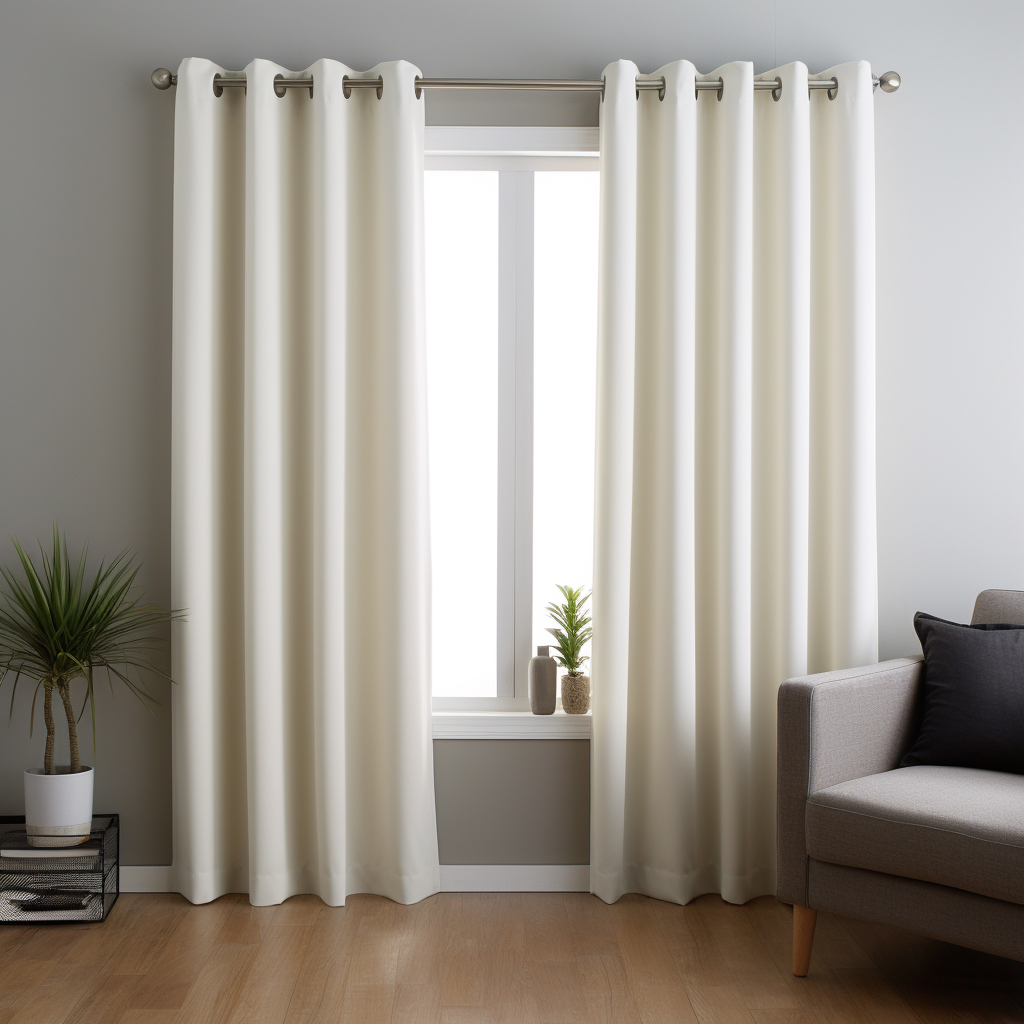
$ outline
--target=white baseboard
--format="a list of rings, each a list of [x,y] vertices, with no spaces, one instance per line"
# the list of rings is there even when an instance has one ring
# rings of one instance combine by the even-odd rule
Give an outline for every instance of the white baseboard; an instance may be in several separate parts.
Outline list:
[[[441,865],[441,892],[590,892],[590,865]]]
[[[441,865],[441,892],[590,892],[590,865]],[[152,893],[173,892],[171,867],[167,865],[150,866],[122,865],[120,869],[120,891],[127,893]]]
[[[129,893],[160,893],[177,891],[172,887],[172,869],[170,865],[145,866],[129,865],[121,865],[119,871],[120,892]]]

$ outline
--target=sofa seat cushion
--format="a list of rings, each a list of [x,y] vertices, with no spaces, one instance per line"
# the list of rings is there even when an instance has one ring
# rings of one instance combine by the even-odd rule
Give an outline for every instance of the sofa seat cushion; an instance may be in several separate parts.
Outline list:
[[[848,781],[811,794],[806,807],[807,853],[816,860],[928,881],[1024,905],[1024,776],[971,768],[935,766],[913,766]]]

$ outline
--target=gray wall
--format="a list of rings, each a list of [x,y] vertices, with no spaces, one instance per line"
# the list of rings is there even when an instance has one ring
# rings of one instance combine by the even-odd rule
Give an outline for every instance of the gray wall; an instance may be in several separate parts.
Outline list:
[[[433,743],[439,853],[441,864],[589,864],[590,780],[590,742],[586,740],[435,740]]]
[[[526,0],[502,5],[456,0],[379,0],[361,5],[193,0],[4,0],[0,39],[0,535],[45,536],[54,518],[102,554],[133,546],[145,562],[143,582],[152,601],[169,600],[169,353],[172,97],[148,85],[150,70],[196,53],[238,69],[256,55],[299,68],[326,54],[360,67],[403,56],[429,75],[597,77],[609,60],[629,56],[646,71],[685,55],[706,71],[730,59],[752,59],[759,71],[799,58],[815,70],[857,57],[904,75],[900,94],[877,97],[879,560],[883,657],[915,649],[910,616],[918,607],[953,618],[968,618],[974,594],[985,586],[1024,587],[1022,436],[1019,414],[1022,379],[1022,157],[1024,118],[1012,75],[1024,29],[1024,6],[1017,1],[941,3],[850,0],[792,0],[709,3],[705,0]],[[169,724],[166,708],[151,716],[124,694],[100,697],[97,807],[123,813],[125,863],[162,863],[169,859]],[[592,97],[428,96],[428,118],[434,123],[595,124],[598,105]],[[0,812],[20,810],[20,769],[39,758],[23,727],[28,705],[17,705],[14,726],[0,731]],[[457,757],[486,760],[503,754],[473,742]],[[456,829],[457,813],[445,790],[438,799]]]

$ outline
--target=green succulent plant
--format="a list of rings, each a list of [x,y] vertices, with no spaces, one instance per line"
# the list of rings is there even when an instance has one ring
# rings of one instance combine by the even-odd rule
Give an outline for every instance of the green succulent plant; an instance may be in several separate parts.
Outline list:
[[[95,750],[95,712],[94,673],[97,668],[106,669],[112,685],[114,677],[120,680],[144,703],[158,703],[143,681],[143,671],[167,677],[147,655],[165,641],[150,630],[180,615],[152,605],[141,605],[133,587],[139,566],[127,550],[107,564],[101,563],[91,583],[86,583],[87,546],[83,550],[76,569],[71,565],[65,537],[54,527],[52,558],[40,547],[42,568],[38,570],[17,540],[12,538],[24,576],[20,579],[4,565],[0,569],[6,586],[0,606],[0,686],[11,677],[11,716],[18,682],[24,677],[35,682],[30,715],[30,737],[33,731],[36,700],[41,687],[44,695],[43,711],[47,732],[44,765],[45,774],[54,774],[55,727],[52,704],[54,692],[59,696],[67,720],[72,773],[81,769],[77,726],[88,704],[91,708],[93,744]],[[76,717],[71,698],[71,683],[80,677],[86,684],[81,710]]]
[[[591,594],[583,595],[583,587],[574,589],[563,585],[556,585],[564,598],[564,603],[549,603],[546,609],[557,625],[546,630],[555,638],[556,660],[558,664],[567,669],[568,675],[574,677],[582,675],[582,666],[589,658],[582,654],[582,649],[592,636],[591,617],[586,614],[585,606]]]

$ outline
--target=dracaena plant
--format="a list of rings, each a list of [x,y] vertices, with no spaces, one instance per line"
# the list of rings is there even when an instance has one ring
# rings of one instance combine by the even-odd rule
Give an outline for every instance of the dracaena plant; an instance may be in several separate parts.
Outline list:
[[[95,750],[95,710],[94,677],[97,669],[106,669],[112,685],[116,677],[146,705],[157,701],[145,684],[144,673],[151,672],[167,677],[149,658],[163,640],[153,629],[177,617],[174,612],[151,605],[140,604],[134,584],[139,565],[127,550],[107,564],[101,563],[90,583],[86,581],[87,547],[73,567],[64,537],[54,528],[52,557],[40,545],[41,563],[39,570],[18,542],[12,538],[20,562],[21,578],[5,566],[0,566],[5,586],[0,605],[0,685],[11,679],[11,715],[18,684],[22,679],[35,682],[30,714],[30,732],[32,736],[37,696],[43,690],[43,714],[47,732],[44,763],[45,774],[54,774],[55,725],[52,702],[55,692],[62,705],[69,733],[71,772],[80,771],[81,763],[77,726],[88,704],[91,710],[93,745]],[[85,683],[80,712],[76,715],[72,700],[71,684],[80,679]]]
[[[590,595],[583,595],[583,587],[574,589],[566,586],[557,585],[564,599],[563,603],[549,603],[546,609],[557,625],[546,630],[555,637],[556,660],[558,664],[567,669],[568,675],[574,677],[582,675],[582,666],[589,658],[582,654],[582,649],[592,636],[591,617],[587,615],[585,607]]]

